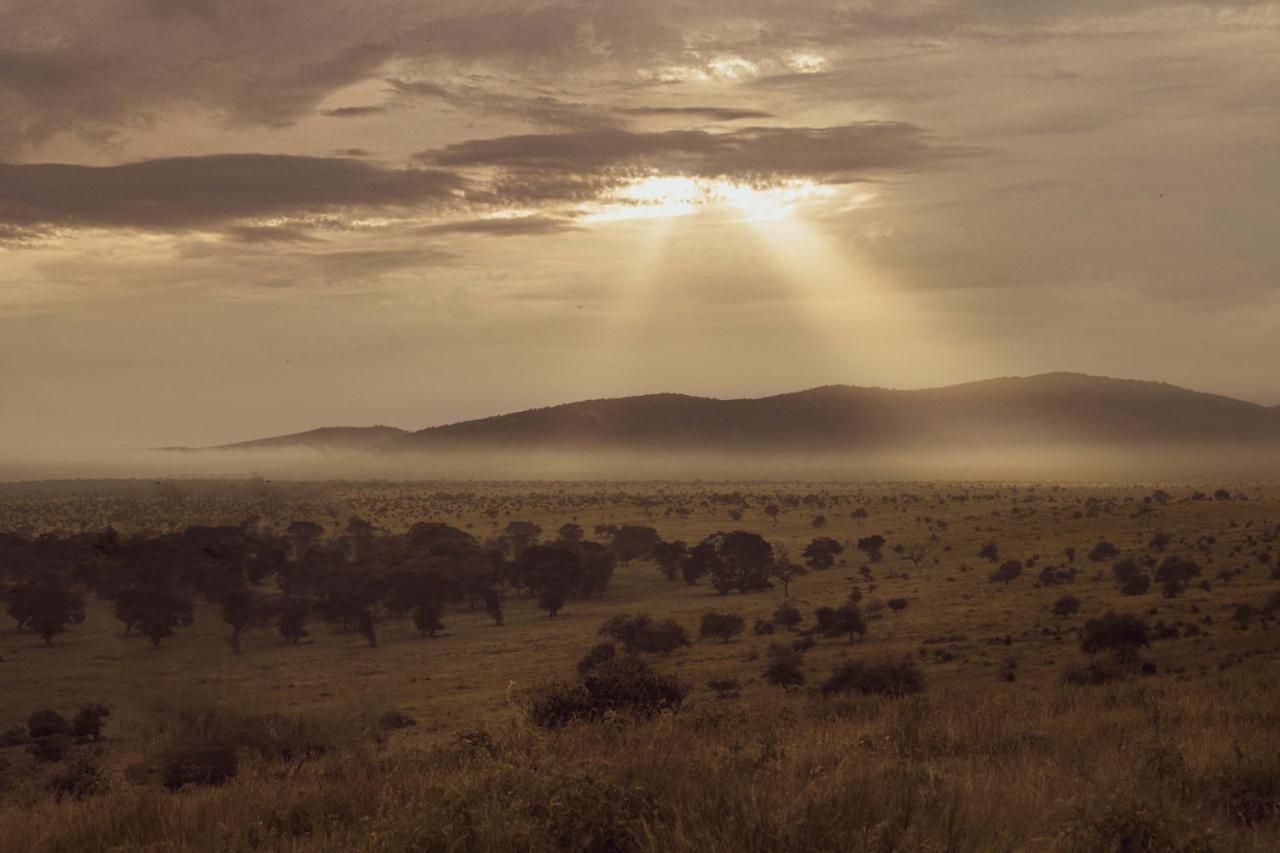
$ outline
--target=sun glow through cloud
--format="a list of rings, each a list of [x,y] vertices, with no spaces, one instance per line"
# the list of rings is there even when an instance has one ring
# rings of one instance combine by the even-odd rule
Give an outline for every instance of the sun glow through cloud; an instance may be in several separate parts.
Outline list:
[[[631,182],[615,192],[613,196],[584,218],[588,223],[636,219],[662,219],[685,216],[712,209],[732,211],[743,221],[766,221],[789,217],[800,203],[832,196],[834,189],[808,180],[789,180],[767,186],[757,186],[728,180],[655,175]]]

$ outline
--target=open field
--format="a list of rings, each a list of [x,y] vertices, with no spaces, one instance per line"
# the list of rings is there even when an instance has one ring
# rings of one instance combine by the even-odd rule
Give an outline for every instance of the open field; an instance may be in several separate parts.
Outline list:
[[[607,525],[652,527],[663,540],[696,544],[717,531],[755,531],[796,563],[815,536],[844,544],[836,564],[762,591],[719,595],[707,581],[668,580],[647,555],[617,565],[604,595],[570,597],[554,618],[519,586],[502,586],[503,625],[464,600],[448,602],[436,637],[424,637],[407,618],[377,613],[377,645],[313,612],[301,644],[282,643],[273,624],[248,627],[236,656],[218,605],[196,595],[193,621],[156,646],[124,633],[110,603],[86,594],[85,620],[46,642],[7,623],[0,654],[0,731],[23,726],[32,711],[101,703],[112,708],[102,744],[76,747],[98,763],[102,791],[55,801],[47,786],[58,762],[37,762],[20,743],[1,750],[0,849],[236,849],[250,846],[331,849],[938,849],[1272,850],[1280,824],[1280,559],[1280,488],[1271,483],[1105,486],[978,483],[789,484],[769,483],[314,484],[101,482],[0,487],[0,530],[67,536],[114,527],[123,542],[196,525],[235,525],[254,515],[263,537],[310,519],[335,539],[357,515],[391,538],[424,521],[443,522],[486,542],[519,521],[534,522],[547,542],[570,521],[607,544]],[[610,616],[643,612],[684,625],[693,645],[646,659],[690,688],[679,710],[643,722],[623,715],[547,732],[530,725],[523,708],[528,690],[548,680],[567,680]],[[162,755],[179,739],[268,724],[264,718],[311,719],[328,746],[312,759],[242,756],[240,773],[225,785],[168,792],[156,782]],[[1140,654],[1146,670],[1091,687],[1063,684],[1063,670],[1085,663],[1079,629],[1109,610],[1138,615],[1153,637]],[[923,677],[924,692],[900,698],[820,695],[815,689],[841,661],[913,660]],[[1113,565],[1130,558],[1147,574],[1173,555],[1195,561],[1201,573],[1169,597],[1157,581],[1141,594],[1122,595]],[[808,687],[785,692],[762,677],[773,645],[814,640],[798,659]],[[859,641],[815,631],[814,610],[847,602],[856,589],[867,630]],[[708,609],[742,615],[746,630],[727,641],[698,637],[699,620]],[[802,612],[800,625],[755,634],[787,598]],[[418,725],[374,737],[381,716],[395,709]],[[1079,599],[1080,613],[1060,619],[1050,609],[1065,594]],[[1013,559],[1023,571],[1006,584],[989,576]],[[879,560],[856,544],[877,534],[885,540]],[[1074,579],[1049,582],[1045,567],[1074,571]],[[264,599],[278,595],[278,578],[256,586]],[[997,544],[996,560],[979,556],[986,543]]]

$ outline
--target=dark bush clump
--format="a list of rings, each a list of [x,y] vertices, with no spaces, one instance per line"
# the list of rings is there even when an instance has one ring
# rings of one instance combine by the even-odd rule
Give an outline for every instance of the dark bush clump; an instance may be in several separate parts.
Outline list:
[[[70,733],[73,738],[80,742],[100,740],[103,720],[110,716],[110,711],[106,706],[99,704],[86,704],[80,708],[70,724]]]
[[[596,666],[612,659],[616,656],[616,648],[612,642],[601,642],[592,647],[577,664],[578,672],[584,674]]]
[[[785,690],[790,690],[804,685],[806,680],[803,668],[803,661],[800,653],[792,653],[774,657],[766,668],[764,676],[769,683],[781,687]]]
[[[673,678],[653,672],[644,661],[632,656],[624,656],[601,663],[581,676],[577,684],[553,683],[536,690],[528,703],[527,712],[534,725],[545,728],[558,728],[576,720],[596,720],[610,711],[648,717],[668,708],[679,708],[689,690]]]
[[[188,785],[213,786],[221,785],[236,775],[238,763],[235,751],[227,747],[196,747],[177,751],[164,761],[164,785],[171,791],[177,791]]]
[[[852,662],[838,665],[822,686],[822,691],[827,694],[854,693],[899,696],[920,692],[923,688],[923,676],[918,667],[910,661],[884,660],[871,663]]]
[[[64,717],[53,710],[40,710],[30,715],[27,725],[28,734],[33,738],[42,738],[67,733],[68,725]]]

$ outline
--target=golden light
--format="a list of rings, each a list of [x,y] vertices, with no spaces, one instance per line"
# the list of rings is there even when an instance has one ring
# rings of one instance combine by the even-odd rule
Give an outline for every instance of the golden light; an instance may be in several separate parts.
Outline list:
[[[735,218],[747,221],[775,220],[789,217],[800,203],[830,196],[832,189],[807,180],[786,180],[766,186],[757,186],[728,180],[655,175],[635,180],[623,186],[585,218],[589,223],[639,219],[663,219],[686,216],[708,210],[732,212]]]

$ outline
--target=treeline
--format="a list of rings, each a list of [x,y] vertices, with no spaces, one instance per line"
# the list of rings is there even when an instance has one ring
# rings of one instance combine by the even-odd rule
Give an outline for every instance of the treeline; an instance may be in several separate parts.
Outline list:
[[[218,607],[233,649],[239,653],[244,630],[273,624],[283,641],[295,643],[307,636],[307,621],[314,616],[359,632],[375,646],[377,625],[382,619],[407,617],[428,637],[443,629],[443,610],[450,605],[486,610],[497,625],[503,624],[502,600],[509,592],[531,596],[553,617],[568,600],[605,594],[618,560],[614,549],[568,530],[555,541],[540,542],[541,529],[529,522],[512,522],[501,535],[483,542],[463,530],[440,523],[420,522],[402,534],[383,534],[363,519],[353,517],[339,536],[327,536],[323,527],[311,521],[293,521],[281,535],[262,530],[254,522],[224,527],[191,526],[177,533],[123,539],[114,530],[65,537],[45,536],[30,539],[14,533],[0,534],[0,598],[20,630],[36,633],[48,641],[84,619],[86,593],[111,603],[126,635],[142,636],[156,645],[193,622],[195,603],[200,598]]]

